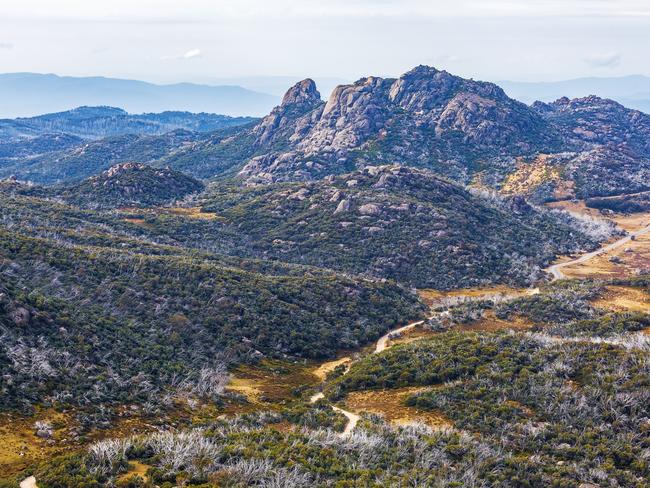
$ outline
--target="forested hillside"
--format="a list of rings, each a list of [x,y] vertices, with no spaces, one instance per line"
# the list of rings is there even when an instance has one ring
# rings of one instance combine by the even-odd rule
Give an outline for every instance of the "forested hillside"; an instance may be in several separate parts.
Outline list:
[[[211,382],[222,387],[226,366],[267,357],[328,357],[341,348],[357,347],[407,317],[416,317],[423,311],[417,297],[397,284],[342,276],[329,271],[223,257],[178,246],[161,245],[140,234],[136,225],[127,223],[113,226],[110,217],[28,197],[2,196],[3,220],[0,232],[0,305],[2,382],[2,409],[28,411],[37,405],[75,405],[92,410],[125,403],[146,404],[155,409],[165,405],[164,399],[187,393],[193,395],[211,394]]]

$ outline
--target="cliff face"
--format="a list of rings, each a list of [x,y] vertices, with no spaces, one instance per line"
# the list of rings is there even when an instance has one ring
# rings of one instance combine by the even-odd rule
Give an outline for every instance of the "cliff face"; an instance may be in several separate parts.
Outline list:
[[[279,142],[283,139],[288,139],[292,142],[296,142],[301,137],[302,133],[312,125],[311,116],[313,111],[317,111],[323,104],[314,81],[310,79],[306,79],[293,86],[284,96],[281,104],[277,107],[254,128],[253,132],[256,137],[256,145],[261,146],[272,145]]]

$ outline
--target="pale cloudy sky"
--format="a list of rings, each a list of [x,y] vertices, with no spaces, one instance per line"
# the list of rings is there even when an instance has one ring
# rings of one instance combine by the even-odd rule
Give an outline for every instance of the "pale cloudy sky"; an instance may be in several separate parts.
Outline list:
[[[99,75],[135,78],[158,82],[187,81],[205,82],[215,78],[262,75],[327,76],[355,79],[368,74],[397,75],[418,64],[430,64],[461,75],[490,80],[555,80],[581,76],[650,75],[650,0],[79,0],[0,0],[0,72],[32,71],[74,75]]]

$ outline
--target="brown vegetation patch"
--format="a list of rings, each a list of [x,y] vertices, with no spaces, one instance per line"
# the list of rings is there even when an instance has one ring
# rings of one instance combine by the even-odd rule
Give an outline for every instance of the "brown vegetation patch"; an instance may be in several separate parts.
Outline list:
[[[39,461],[60,453],[74,445],[68,429],[77,425],[70,416],[51,409],[38,411],[34,416],[26,417],[19,417],[13,414],[0,414],[0,473],[6,476],[16,474]],[[51,438],[41,438],[36,435],[34,424],[38,421],[43,421],[51,424],[53,433]]]
[[[133,461],[129,461],[129,468],[127,472],[118,477],[118,482],[126,481],[137,476],[141,477],[145,482],[149,480],[148,479],[147,472],[150,466],[136,460],[131,460]]]
[[[127,216],[122,218],[128,222],[138,225],[145,226],[149,225],[143,217],[144,216],[171,215],[194,220],[215,220],[223,218],[214,213],[202,211],[201,207],[164,207],[146,208],[124,207],[118,210]]]
[[[193,411],[186,407],[176,409],[162,416],[154,418],[142,417],[141,412],[135,411],[127,405],[117,408],[117,418],[108,429],[94,429],[80,437],[77,436],[78,423],[74,411],[60,412],[50,409],[38,410],[33,416],[23,417],[12,414],[0,414],[0,472],[3,477],[15,475],[43,460],[81,449],[97,441],[110,438],[123,438],[139,434],[157,431],[159,425],[177,425],[190,423]],[[38,421],[46,421],[52,425],[53,434],[51,438],[41,438],[36,435],[34,424]],[[216,414],[210,417],[215,419]]]
[[[452,425],[450,420],[445,417],[442,413],[438,412],[418,409],[405,404],[407,398],[412,395],[430,389],[421,387],[409,387],[397,389],[357,392],[353,392],[348,395],[345,402],[347,408],[353,411],[380,414],[388,421],[397,425],[404,425],[416,422],[422,422],[434,428],[448,427]]]
[[[257,403],[261,402],[268,403],[276,403],[293,398],[295,390],[317,385],[318,381],[310,365],[291,363],[273,360],[266,360],[255,366],[242,366],[233,371],[234,375],[228,387],[229,390],[240,392],[246,396],[250,402]]]
[[[324,381],[329,373],[333,371],[338,367],[342,365],[348,366],[351,362],[351,358],[346,356],[336,360],[330,361],[323,363],[313,370],[313,373],[319,380]]]
[[[545,205],[551,208],[556,208],[566,210],[566,211],[599,219],[605,219],[604,215],[598,210],[593,208],[587,207],[583,200],[561,200],[563,201],[551,202]]]
[[[216,214],[208,212],[203,212],[201,207],[174,207],[170,208],[164,208],[159,210],[181,216],[193,219],[208,220],[214,220],[218,218]]]
[[[494,332],[502,330],[528,330],[534,326],[533,322],[519,315],[514,315],[508,320],[498,319],[492,310],[487,310],[485,313],[483,318],[472,323],[459,325],[458,330],[469,332]]]
[[[296,425],[289,422],[290,421],[282,420],[284,421],[273,423],[268,425],[269,428],[277,431],[282,433],[286,433],[291,432],[296,430]]]
[[[650,234],[645,234],[611,251],[595,257],[587,262],[576,264],[562,268],[562,272],[567,276],[573,278],[597,278],[601,279],[616,278],[623,278],[633,276],[644,270],[650,269]]]
[[[591,302],[595,307],[608,310],[619,311],[646,312],[650,314],[650,295],[642,289],[632,287],[620,286],[605,286],[599,297]]]
[[[511,407],[522,411],[527,417],[531,418],[535,416],[535,412],[529,407],[525,405],[518,401],[512,400],[507,400],[506,399],[505,404]]]
[[[555,184],[554,198],[570,198],[573,194],[573,182],[563,180],[562,173],[562,168],[549,164],[548,155],[540,154],[537,158],[531,161],[527,161],[523,158],[518,158],[516,171],[509,175],[505,181],[502,188],[502,192],[508,194],[532,194],[540,185],[552,182]]]
[[[153,226],[145,221],[145,220],[141,218],[132,217],[128,217],[123,219],[124,221],[146,228],[153,228]]]
[[[526,288],[517,288],[504,285],[495,285],[497,286],[461,289],[450,291],[441,291],[433,289],[422,289],[418,290],[418,294],[425,304],[431,307],[438,306],[456,300],[461,300],[466,298],[475,299],[491,299],[501,297],[508,297],[512,298],[520,296],[525,296],[530,294],[530,290]]]
[[[14,419],[8,422],[3,418],[0,428],[0,473],[7,476],[13,475],[18,473],[42,459],[46,458],[53,449],[47,445],[45,441],[37,437],[32,426],[33,422],[31,419],[27,420],[20,420]]]
[[[590,278],[605,279],[629,277],[650,269],[650,234],[646,234],[637,237],[630,241],[606,253],[597,256],[587,261],[562,268],[562,273],[570,278],[586,279]],[[547,204],[552,208],[560,208],[572,212],[600,219],[610,220],[622,229],[630,233],[640,231],[650,225],[650,212],[643,212],[631,214],[609,213],[603,214],[598,210],[586,207],[583,201],[561,201]],[[572,261],[573,257],[563,257],[556,262],[560,263]],[[614,242],[620,239],[620,236],[614,236],[609,242]]]

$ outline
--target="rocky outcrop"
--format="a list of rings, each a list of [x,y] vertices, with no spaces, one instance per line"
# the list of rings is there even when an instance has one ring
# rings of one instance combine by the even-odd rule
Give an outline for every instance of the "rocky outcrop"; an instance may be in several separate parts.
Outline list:
[[[536,102],[533,106],[538,113],[551,123],[559,128],[567,142],[573,142],[579,149],[588,149],[598,146],[619,146],[624,145],[630,150],[641,156],[650,157],[650,115],[634,110],[628,109],[615,101],[594,96],[590,96],[571,100],[565,97],[549,104]]]
[[[306,154],[312,154],[320,152],[332,154],[344,155],[344,151],[357,147],[365,142],[370,136],[375,134],[385,126],[390,116],[390,108],[387,103],[388,93],[392,80],[386,80],[375,77],[370,77],[361,80],[353,85],[339,86],[332,93],[317,122],[311,129],[306,138],[298,144],[297,149]]]
[[[255,143],[259,146],[266,146],[271,145],[284,139],[288,142],[297,142],[313,124],[316,113],[311,116],[303,117],[324,104],[313,80],[307,79],[298,83],[288,90],[283,99],[281,104],[277,107],[255,127],[254,132],[256,139]]]
[[[364,78],[351,85],[337,86],[324,106],[316,101],[311,80],[307,80],[289,90],[282,105],[274,110],[255,130],[257,146],[267,146],[266,153],[251,160],[239,174],[252,183],[291,180],[308,180],[353,169],[360,165],[393,161],[420,166],[445,166],[440,162],[449,161],[449,168],[458,163],[471,164],[479,148],[481,156],[501,154],[525,153],[539,149],[554,147],[558,140],[553,130],[536,111],[507,97],[499,87],[493,84],[464,79],[421,65],[398,79]],[[270,147],[279,141],[285,142],[277,151]]]
[[[137,163],[128,162],[115,165],[99,175],[88,179],[80,184],[63,189],[59,195],[70,203],[91,208],[114,208],[124,206],[149,206],[165,204],[203,190],[204,186],[201,182],[179,172],[166,168],[155,168]]]

